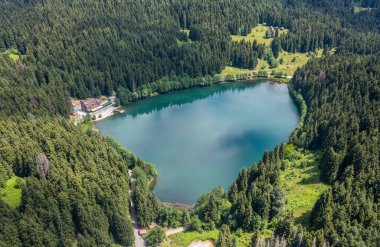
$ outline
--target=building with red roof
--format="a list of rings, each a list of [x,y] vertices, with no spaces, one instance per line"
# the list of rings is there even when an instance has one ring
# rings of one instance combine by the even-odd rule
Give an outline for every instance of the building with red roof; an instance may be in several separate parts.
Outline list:
[[[142,235],[146,234],[147,232],[148,231],[144,228],[140,228],[139,230],[139,234]]]
[[[94,99],[86,100],[88,101],[82,100],[80,101],[82,110],[86,112],[92,112],[96,109],[101,106],[101,101],[99,99],[93,98]]]

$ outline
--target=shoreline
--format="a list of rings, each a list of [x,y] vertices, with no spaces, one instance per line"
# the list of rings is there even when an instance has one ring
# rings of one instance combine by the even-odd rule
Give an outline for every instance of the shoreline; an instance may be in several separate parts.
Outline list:
[[[122,113],[125,111],[122,106],[116,106],[118,107],[113,106],[109,106],[104,109],[101,109],[91,115],[93,115],[97,116],[101,115],[101,118],[98,118],[98,117],[94,120],[90,121],[92,122],[95,122],[100,121],[117,114]]]
[[[209,85],[194,85],[193,87],[185,88],[177,90],[173,90],[166,93],[160,93],[156,92],[152,93],[149,97],[144,98],[140,98],[130,103],[126,106],[112,107],[115,109],[107,115],[95,120],[91,121],[93,130],[100,132],[96,127],[96,122],[103,120],[114,115],[122,113],[126,111],[126,107],[129,105],[138,103],[140,101],[158,96],[163,95],[177,91],[182,91],[187,89],[194,88],[211,87],[219,84],[240,83],[268,82],[278,84],[287,84],[289,93],[293,99],[293,96],[290,90],[288,83],[280,79],[286,79],[284,78],[273,78],[253,77],[255,78],[244,79],[232,81],[221,81],[221,82]],[[165,201],[161,201],[164,207],[173,208],[181,210],[192,210],[196,204],[176,202]],[[157,181],[158,173],[148,183],[148,187],[150,191],[153,191]],[[300,102],[296,101],[297,108],[299,107],[299,103]],[[297,125],[296,130],[301,121]],[[290,137],[293,134],[291,133]]]
[[[208,85],[194,85],[193,87],[185,88],[177,90],[173,90],[168,92],[167,93],[184,90],[197,87],[209,87],[220,84],[235,83],[255,82],[256,81],[268,81],[277,83],[282,84],[288,84],[291,78],[283,78],[263,77],[254,77],[250,78],[238,79],[231,81],[226,81],[224,80],[214,84]],[[126,107],[132,103],[136,103],[142,100],[151,98],[162,95],[163,95],[167,94],[165,93],[153,92],[149,97],[141,98],[137,99],[137,100],[132,102],[125,106],[120,106],[116,107],[112,106],[114,109],[110,112],[106,111],[104,116],[101,112],[94,113],[94,115],[98,115],[100,114],[103,116],[100,118],[98,118],[94,120],[89,121],[93,123],[103,120],[104,120],[114,115],[122,113],[126,111],[125,107]],[[105,109],[103,109],[98,110],[101,111]]]
[[[163,206],[166,207],[178,209],[183,210],[190,210],[194,208],[196,204],[177,203],[169,202],[162,202]]]

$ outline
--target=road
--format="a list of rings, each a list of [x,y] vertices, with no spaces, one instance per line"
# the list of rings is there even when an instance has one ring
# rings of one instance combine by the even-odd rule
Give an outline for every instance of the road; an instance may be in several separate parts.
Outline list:
[[[130,206],[132,221],[134,229],[134,238],[135,242],[134,246],[137,247],[146,247],[149,245],[148,244],[139,234],[139,226],[137,220],[137,216],[132,198],[132,192],[133,191],[129,190],[130,197],[130,201],[131,207]],[[166,232],[166,236],[182,232],[184,232],[185,228],[183,227],[179,227],[177,228],[171,229],[167,229]],[[136,179],[132,178],[132,170],[128,170],[131,180],[132,183],[136,181],[134,180]]]
[[[139,234],[139,226],[137,221],[137,217],[134,205],[132,198],[132,192],[133,191],[129,190],[130,197],[130,201],[131,207],[130,206],[132,221],[134,229],[134,238],[135,242],[134,246],[137,247],[144,247],[148,246],[146,242]],[[129,170],[128,172],[130,176],[132,184],[134,181],[134,179],[132,177],[132,170]]]
[[[137,220],[137,216],[135,211],[134,206],[132,199],[131,200],[131,213],[134,230],[135,247],[144,247],[148,246],[145,240],[140,236],[138,230],[139,232],[139,226]]]

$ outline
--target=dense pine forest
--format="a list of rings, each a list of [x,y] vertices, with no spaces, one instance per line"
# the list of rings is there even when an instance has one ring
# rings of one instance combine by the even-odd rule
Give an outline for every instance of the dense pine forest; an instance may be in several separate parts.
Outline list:
[[[0,246],[90,246],[133,245],[133,228],[130,213],[130,195],[135,203],[140,226],[147,227],[154,221],[163,226],[184,226],[193,231],[220,230],[216,246],[237,246],[234,236],[241,232],[253,233],[249,246],[380,246],[380,125],[380,0],[269,0],[222,0],[218,1],[188,0],[145,1],[141,0],[106,1],[0,0]],[[91,130],[85,131],[68,120],[71,97],[84,98],[103,95],[116,95],[123,105],[156,92],[162,93],[198,85],[200,81],[210,84],[219,82],[218,74],[227,66],[252,69],[257,67],[258,59],[276,60],[280,51],[308,53],[323,49],[322,57],[312,59],[295,73],[288,86],[299,106],[302,115],[300,124],[287,142],[264,154],[261,161],[243,170],[227,192],[219,188],[200,196],[194,210],[188,211],[164,207],[147,186],[157,173],[151,164],[142,161],[113,141]],[[317,164],[301,163],[305,166],[316,166],[320,172],[320,179],[328,187],[317,200],[305,222],[298,222],[286,206],[288,202],[281,175],[289,166],[298,162],[299,156],[309,153],[318,154]],[[273,39],[269,46],[255,42],[233,42],[230,35],[246,35],[259,23],[286,28],[289,32],[270,34]],[[133,170],[135,183],[131,183],[128,169]]]

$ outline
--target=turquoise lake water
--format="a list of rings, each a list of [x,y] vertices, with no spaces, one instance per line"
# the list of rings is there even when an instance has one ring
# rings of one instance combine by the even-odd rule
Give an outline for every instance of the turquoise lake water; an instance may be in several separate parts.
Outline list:
[[[220,185],[227,190],[243,167],[247,167],[258,161],[265,150],[270,150],[287,139],[296,126],[299,120],[299,114],[296,106],[290,96],[286,85],[267,82],[243,82],[222,84],[210,87],[194,88],[158,96],[137,102],[127,107],[125,112],[96,123],[96,127],[104,134],[112,137],[144,160],[154,163],[159,173],[154,191],[162,201],[185,203],[194,203],[200,194],[211,191],[213,187]]]

